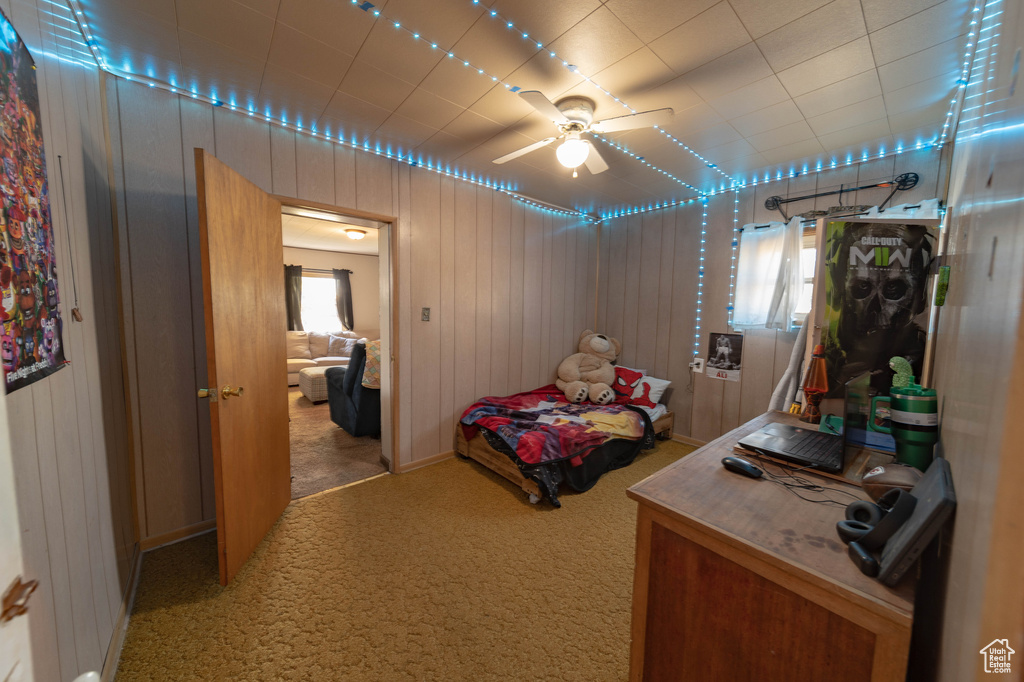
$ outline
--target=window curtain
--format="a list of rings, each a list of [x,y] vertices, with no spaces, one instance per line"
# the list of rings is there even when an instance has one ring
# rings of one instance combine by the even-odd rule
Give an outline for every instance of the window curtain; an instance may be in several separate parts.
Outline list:
[[[733,327],[738,329],[755,327],[792,330],[792,317],[803,286],[800,260],[802,235],[801,218],[795,217],[789,223],[773,222],[766,227],[757,228],[752,224],[745,225],[741,236],[737,269]]]
[[[349,276],[351,271],[347,270],[332,269],[333,274],[336,286],[337,308],[339,318],[345,331],[353,331],[354,322],[351,285]]]
[[[293,331],[303,331],[301,314],[302,265],[285,265],[285,299],[288,330]]]

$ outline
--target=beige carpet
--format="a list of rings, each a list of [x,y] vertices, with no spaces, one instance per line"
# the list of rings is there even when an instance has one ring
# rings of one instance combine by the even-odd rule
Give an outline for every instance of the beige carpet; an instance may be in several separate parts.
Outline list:
[[[475,463],[455,458],[399,476],[392,475],[293,502],[230,587],[217,585],[216,540],[212,533],[146,554],[118,673],[119,680],[288,680],[403,681],[550,680],[592,682],[627,678],[636,503],[627,498],[624,489],[693,450],[675,442],[663,442],[625,469],[608,473],[586,494],[563,493],[561,509],[530,505],[522,491]]]
[[[380,463],[381,443],[379,438],[352,436],[330,421],[328,402],[313,403],[304,396],[298,388],[292,387],[289,391],[289,399],[292,493],[293,500],[383,473],[387,469]]]

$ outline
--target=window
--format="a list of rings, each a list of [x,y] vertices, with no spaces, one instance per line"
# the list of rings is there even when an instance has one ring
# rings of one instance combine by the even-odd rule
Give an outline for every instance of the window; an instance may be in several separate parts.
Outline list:
[[[804,282],[800,297],[794,310],[793,319],[796,324],[802,324],[810,310],[812,305],[816,259],[817,252],[815,246],[815,230],[812,226],[804,230],[801,252],[801,270]]]
[[[303,327],[305,331],[323,332],[336,331],[342,328],[337,309],[337,301],[335,280],[331,277],[304,276],[302,278],[302,286],[301,315]]]

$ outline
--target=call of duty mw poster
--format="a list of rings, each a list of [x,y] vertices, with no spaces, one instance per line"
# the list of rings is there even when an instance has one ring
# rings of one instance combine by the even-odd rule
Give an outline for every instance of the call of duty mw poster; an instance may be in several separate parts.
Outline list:
[[[59,310],[56,265],[35,67],[27,49],[6,17],[0,12],[0,156],[3,160],[0,175],[0,315],[3,327],[0,350],[7,394],[52,374],[63,366],[62,323]]]
[[[932,258],[934,237],[930,229],[924,225],[862,222],[830,222],[827,226],[825,250],[826,260],[825,304],[822,332],[829,386],[827,397],[843,397],[845,383],[864,372],[871,372],[872,393],[888,396],[892,375],[888,363],[893,356],[903,356],[909,360],[916,376],[920,379],[927,327],[927,278]]]

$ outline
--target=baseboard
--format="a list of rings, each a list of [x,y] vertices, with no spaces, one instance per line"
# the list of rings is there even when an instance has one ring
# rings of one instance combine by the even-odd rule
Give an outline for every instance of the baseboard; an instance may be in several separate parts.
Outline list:
[[[405,473],[449,459],[455,456],[455,450],[442,453],[406,464],[401,464],[400,473]]]
[[[142,551],[148,551],[159,547],[190,538],[190,537],[204,533],[216,528],[216,519],[212,519],[184,527],[168,533],[150,537],[140,541],[140,547]]]
[[[680,434],[672,433],[672,440],[689,445],[700,447],[706,445],[706,442],[686,436]]]
[[[120,656],[127,632],[128,625],[140,576],[143,551],[140,546],[136,545],[126,589],[122,598],[114,628],[108,647],[102,668],[101,677],[101,682],[110,682],[115,679]]]

